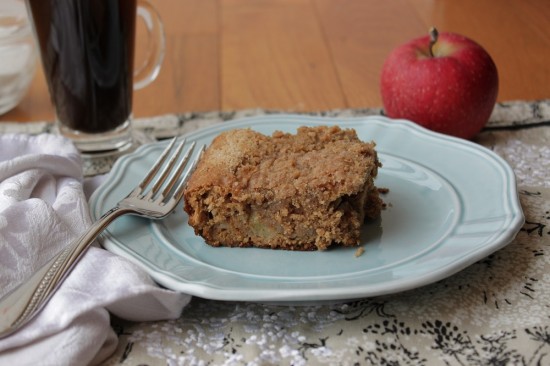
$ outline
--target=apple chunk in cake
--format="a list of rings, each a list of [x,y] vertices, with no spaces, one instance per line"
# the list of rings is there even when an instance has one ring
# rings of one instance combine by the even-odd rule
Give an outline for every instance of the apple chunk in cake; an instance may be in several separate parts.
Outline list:
[[[276,131],[270,137],[249,129],[233,129],[218,135],[207,149],[189,181],[185,191],[185,210],[189,216],[189,223],[200,236],[211,246],[254,247],[295,250],[326,250],[330,245],[355,246],[359,244],[361,226],[366,219],[379,217],[382,203],[374,183],[374,179],[380,166],[373,142],[367,143],[359,140],[354,129],[342,129],[336,126],[320,126],[316,127],[300,127],[295,135]]]

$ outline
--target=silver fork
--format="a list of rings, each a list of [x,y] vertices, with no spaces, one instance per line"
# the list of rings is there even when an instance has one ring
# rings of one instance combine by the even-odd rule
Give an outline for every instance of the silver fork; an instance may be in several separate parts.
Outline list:
[[[27,280],[0,300],[0,338],[6,337],[19,329],[35,316],[45,305],[97,236],[115,219],[126,214],[131,214],[152,219],[162,219],[173,211],[183,196],[184,187],[202,154],[203,148],[182,179],[181,178],[195,146],[195,142],[188,148],[183,157],[178,163],[179,156],[184,148],[185,140],[178,145],[168,162],[164,165],[177,141],[175,137],[163,152],[141,183],[127,196],[95,222],[83,235],[53,258]],[[151,188],[146,193],[146,189],[152,184]]]

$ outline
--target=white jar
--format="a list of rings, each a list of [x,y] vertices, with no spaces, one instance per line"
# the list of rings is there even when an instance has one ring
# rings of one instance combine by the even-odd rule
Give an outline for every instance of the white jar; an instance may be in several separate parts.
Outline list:
[[[36,67],[37,53],[30,24],[28,19],[26,6],[24,0],[0,0],[0,115],[12,109],[23,99],[34,76]]]

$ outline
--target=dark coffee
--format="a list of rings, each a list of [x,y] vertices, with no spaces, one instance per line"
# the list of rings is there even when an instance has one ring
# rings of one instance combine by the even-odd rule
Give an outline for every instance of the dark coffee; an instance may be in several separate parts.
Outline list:
[[[51,97],[56,108],[57,117],[62,124],[72,129],[87,133],[98,133],[112,130],[123,124],[128,118],[132,109],[134,39],[135,35],[136,0],[27,0],[31,13],[40,48],[43,65]]]

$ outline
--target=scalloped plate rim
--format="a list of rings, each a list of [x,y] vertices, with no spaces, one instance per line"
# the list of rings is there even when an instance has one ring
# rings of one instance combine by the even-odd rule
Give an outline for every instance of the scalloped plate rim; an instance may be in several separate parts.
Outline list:
[[[501,169],[506,189],[501,192],[507,200],[511,210],[508,214],[510,218],[508,227],[498,232],[494,241],[463,258],[459,258],[449,265],[442,266],[429,273],[367,286],[349,283],[347,286],[320,290],[316,288],[303,289],[299,291],[275,290],[263,290],[259,288],[233,288],[218,287],[207,282],[187,282],[176,275],[154,265],[141,255],[130,250],[106,232],[103,243],[106,249],[124,257],[144,268],[157,282],[169,288],[205,298],[221,300],[267,301],[276,303],[344,300],[381,295],[403,291],[426,285],[447,277],[463,269],[508,244],[515,236],[523,224],[524,219],[517,193],[514,173],[507,163],[495,153],[480,145],[464,140],[430,131],[412,122],[404,120],[394,120],[381,116],[353,117],[327,117],[287,114],[269,114],[260,116],[247,117],[207,127],[184,135],[193,140],[224,131],[230,128],[255,127],[260,123],[275,122],[295,126],[311,124],[316,125],[327,125],[338,124],[345,128],[347,123],[375,122],[385,129],[402,128],[413,133],[416,138],[433,140],[439,144],[452,146],[453,148],[470,150],[491,162]],[[150,150],[166,143],[158,142],[140,147],[134,152],[119,159],[113,167],[112,172],[102,185],[95,191],[90,199],[90,206],[94,219],[99,215],[99,199],[106,191],[117,187],[109,187],[122,177],[123,172],[134,160],[138,160]],[[385,151],[382,147],[379,151]]]

